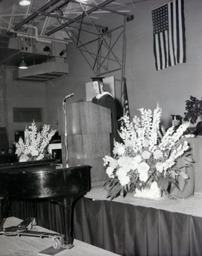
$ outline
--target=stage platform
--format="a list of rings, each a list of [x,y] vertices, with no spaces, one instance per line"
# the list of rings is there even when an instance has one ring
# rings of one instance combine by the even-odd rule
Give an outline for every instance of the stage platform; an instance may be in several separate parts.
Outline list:
[[[124,198],[120,196],[112,201],[106,198],[106,191],[102,187],[94,188],[76,202],[74,208],[73,224],[74,228],[75,247],[69,251],[67,255],[85,255],[77,253],[84,246],[88,246],[89,253],[85,253],[86,256],[95,255],[90,248],[99,249],[103,249],[105,253],[100,255],[111,255],[109,252],[124,256],[202,256],[202,245],[201,241],[202,233],[202,193],[196,193],[192,196],[186,199],[179,199],[173,200],[165,198],[161,198],[156,200],[134,198],[134,195],[129,195]],[[37,223],[41,226],[57,232],[63,233],[63,219],[61,218],[59,205],[43,200],[39,202],[23,202],[13,201],[9,216],[15,216],[22,219],[32,216],[37,217]],[[0,250],[6,245],[0,241]],[[0,255],[5,256],[10,256],[15,254],[8,254],[2,255],[0,251]],[[44,243],[39,249],[46,248]]]
[[[146,199],[134,197],[131,193],[125,197],[120,196],[114,199],[113,202],[117,202],[126,204],[130,204],[136,206],[151,207],[157,209],[165,210],[165,211],[181,213],[198,217],[202,217],[202,193],[195,193],[194,195],[189,197],[185,199],[171,199],[164,197],[165,198],[153,199]],[[101,187],[91,189],[85,196],[85,198],[88,198],[94,200],[103,200],[112,201],[106,198],[107,194],[107,193],[105,189]]]
[[[74,228],[75,238],[93,245],[124,256],[202,256],[202,245],[201,241],[202,233],[202,194],[198,193],[186,199],[176,199],[176,200],[165,198],[155,199],[144,199],[136,198],[132,195],[129,195],[124,198],[120,196],[112,201],[106,198],[106,191],[102,188],[94,188],[76,203],[74,211]]]

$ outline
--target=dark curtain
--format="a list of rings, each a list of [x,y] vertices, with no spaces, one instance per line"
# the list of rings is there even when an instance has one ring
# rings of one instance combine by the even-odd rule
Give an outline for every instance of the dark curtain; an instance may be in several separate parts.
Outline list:
[[[202,218],[178,213],[173,213],[163,210],[138,206],[110,201],[98,201],[85,198],[81,198],[76,203],[74,209],[74,238],[124,256],[202,256],[202,245],[201,241],[202,229]],[[13,201],[11,207],[9,215],[24,219],[31,216],[36,217],[39,225],[64,234],[63,216],[59,205],[46,200],[38,200],[36,201]]]
[[[13,216],[17,217],[21,219],[25,219],[30,217],[34,217],[36,218],[37,224],[45,228],[64,234],[64,227],[63,223],[64,223],[63,219],[64,217],[60,205],[53,201],[45,200],[34,200],[30,201],[12,201],[9,213],[9,216]]]
[[[202,255],[202,245],[201,241],[202,229],[202,218],[178,213],[173,213],[162,210],[114,202],[112,201],[95,201],[85,198],[83,198],[78,201],[74,210],[74,230],[75,238],[124,256],[196,256]]]

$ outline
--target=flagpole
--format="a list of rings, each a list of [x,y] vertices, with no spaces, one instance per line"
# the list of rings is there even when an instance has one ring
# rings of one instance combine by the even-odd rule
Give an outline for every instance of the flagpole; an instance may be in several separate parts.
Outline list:
[[[124,17],[123,24],[123,39],[122,56],[122,61],[121,78],[121,100],[122,106],[124,109],[124,92],[125,76],[125,69],[126,53],[126,28],[125,30],[126,26],[126,17]]]

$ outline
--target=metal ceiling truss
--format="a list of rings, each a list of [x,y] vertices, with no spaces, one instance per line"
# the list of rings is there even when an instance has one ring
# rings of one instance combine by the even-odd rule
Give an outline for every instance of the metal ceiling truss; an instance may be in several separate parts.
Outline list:
[[[125,78],[125,61],[126,43],[125,32],[126,22],[133,20],[133,15],[111,9],[106,6],[115,1],[116,0],[106,0],[99,4],[91,5],[93,4],[83,3],[77,0],[52,0],[46,4],[13,27],[15,32],[22,29],[24,25],[34,20],[39,16],[46,16],[46,25],[50,18],[54,18],[58,22],[58,26],[46,32],[46,27],[45,22],[40,35],[44,35],[48,38],[55,33],[61,30],[65,32],[83,56],[96,76],[101,76],[121,70],[121,78]],[[92,13],[99,10],[116,15],[122,16],[123,19],[122,24],[120,24],[114,28],[110,29],[106,26],[96,24],[91,16]],[[66,6],[71,2],[79,4],[82,10],[82,13],[72,19],[65,16],[60,8]],[[122,52],[120,52],[120,47],[116,48],[118,44],[122,46]],[[88,21],[86,23],[86,17]],[[118,48],[118,54],[116,51]]]

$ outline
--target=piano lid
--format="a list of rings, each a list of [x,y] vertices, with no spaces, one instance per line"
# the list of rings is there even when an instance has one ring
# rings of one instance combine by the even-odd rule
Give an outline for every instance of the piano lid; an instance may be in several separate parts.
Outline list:
[[[27,199],[46,198],[50,198],[72,196],[79,196],[83,195],[90,190],[90,166],[77,166],[68,168],[60,169],[56,169],[55,166],[49,165],[31,165],[22,164],[17,166],[12,166],[12,168],[0,170],[0,197],[5,197]]]
[[[23,162],[11,162],[0,164],[0,172],[5,171],[11,170],[14,169],[21,169],[21,170],[25,168],[33,167],[46,166],[51,166],[55,167],[56,163],[57,162],[53,159],[46,159],[44,160],[33,161]]]

